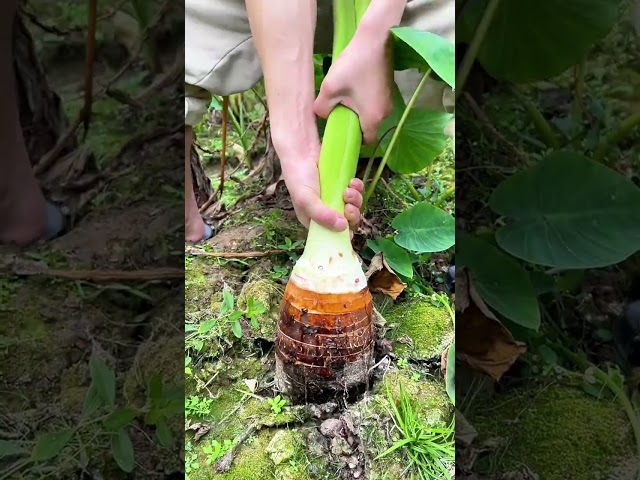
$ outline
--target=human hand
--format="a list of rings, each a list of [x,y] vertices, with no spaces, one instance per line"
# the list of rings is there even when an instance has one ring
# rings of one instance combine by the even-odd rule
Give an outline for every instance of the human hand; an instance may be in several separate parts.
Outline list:
[[[359,29],[353,39],[331,66],[321,86],[320,91],[314,105],[314,112],[318,116],[326,119],[337,104],[342,104],[358,114],[365,144],[374,144],[377,140],[377,135],[381,122],[393,112],[391,87],[393,83],[393,72],[389,56],[388,39],[388,32],[370,29]]]
[[[308,229],[311,220],[329,229],[336,231],[343,231],[350,225],[352,229],[358,224],[360,217],[360,209],[362,205],[362,192],[364,188],[363,182],[357,178],[353,178],[343,193],[343,199],[345,203],[344,216],[325,205],[320,196],[319,174],[317,166],[317,156],[316,158],[289,164],[288,168],[283,169],[283,176],[291,197],[295,212],[299,221]]]

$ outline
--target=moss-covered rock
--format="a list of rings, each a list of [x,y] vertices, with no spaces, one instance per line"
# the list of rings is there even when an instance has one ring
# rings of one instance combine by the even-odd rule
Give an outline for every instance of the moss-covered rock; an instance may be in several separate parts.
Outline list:
[[[296,452],[300,447],[301,441],[301,437],[299,433],[295,431],[286,429],[282,429],[277,431],[271,440],[267,448],[267,452],[275,465],[280,465],[294,458]]]
[[[428,359],[440,356],[445,347],[449,344],[454,334],[454,326],[448,311],[443,307],[434,306],[428,298],[420,298],[407,301],[392,307],[383,314],[388,326],[392,327],[387,336],[393,340],[403,339],[394,343],[394,351],[398,356],[419,359]]]
[[[284,290],[282,286],[268,279],[262,278],[261,279],[251,280],[245,284],[237,300],[237,307],[243,310],[246,309],[249,298],[253,298],[254,302],[257,301],[264,305],[264,312],[260,313],[255,318],[258,324],[257,328],[251,328],[250,335],[254,338],[259,338],[271,341],[275,340],[278,317]]]
[[[614,478],[618,480],[635,480],[634,470],[639,467],[638,460],[634,458],[634,441],[629,420],[617,402],[598,400],[577,388],[555,385],[548,387],[533,384],[529,386],[498,395],[490,405],[476,405],[467,417],[480,434],[480,438],[500,438],[505,440],[505,448],[497,456],[499,469],[502,473],[514,470],[519,465],[526,464],[543,480],[608,480]]]
[[[444,426],[448,424],[453,413],[453,408],[446,393],[444,385],[440,382],[429,380],[414,381],[405,371],[392,371],[385,376],[385,381],[376,386],[371,397],[364,399],[352,408],[359,419],[359,435],[361,439],[366,439],[365,450],[370,480],[388,480],[406,477],[405,471],[409,463],[403,449],[397,449],[392,453],[378,460],[373,460],[392,446],[397,437],[391,439],[388,433],[394,430],[387,390],[387,385],[392,396],[397,401],[401,384],[409,398],[422,424],[426,426]]]

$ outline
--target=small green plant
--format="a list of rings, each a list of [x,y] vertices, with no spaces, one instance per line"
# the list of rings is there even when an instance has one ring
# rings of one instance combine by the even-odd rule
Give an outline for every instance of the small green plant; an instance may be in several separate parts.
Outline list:
[[[282,279],[288,277],[290,273],[288,268],[284,266],[276,265],[275,265],[272,272],[270,272],[270,275],[271,279],[276,280]]]
[[[192,363],[192,359],[190,356],[186,356],[188,357],[185,357],[185,375],[187,376],[191,376],[192,374],[192,370],[190,366]]]
[[[36,438],[30,454],[31,461],[35,464],[53,460],[65,452],[74,457],[84,458],[85,469],[92,460],[86,458],[86,437],[91,436],[94,448],[104,448],[110,446],[112,458],[122,471],[129,473],[135,469],[135,458],[133,444],[129,435],[130,429],[135,423],[155,427],[155,441],[165,448],[173,445],[173,435],[168,425],[170,420],[181,414],[184,399],[182,388],[165,385],[157,375],[152,376],[148,385],[145,406],[137,407],[129,405],[117,406],[116,376],[115,371],[98,355],[94,352],[89,359],[89,368],[91,383],[86,395],[81,416],[76,425],[69,425],[64,428],[44,433]],[[4,451],[14,449],[25,450],[21,444],[8,441],[3,445]],[[100,435],[95,434],[98,427]]]
[[[266,312],[266,307],[263,302],[256,300],[252,297],[247,298],[247,306],[244,314],[249,321],[253,328],[257,328],[259,325],[256,317]]]
[[[210,465],[220,459],[226,452],[232,448],[233,444],[232,440],[226,439],[222,443],[217,440],[213,440],[211,444],[203,447],[203,452],[207,455],[206,462],[207,465]]]
[[[195,395],[193,395],[185,399],[185,416],[194,416],[200,418],[207,416],[211,411],[211,406],[213,402],[213,399],[207,398],[202,398]]]
[[[257,317],[266,311],[265,304],[250,297],[247,301],[247,306],[244,310],[236,309],[236,300],[233,294],[228,288],[223,289],[223,301],[217,316],[204,321],[198,325],[190,324],[185,325],[186,338],[185,347],[187,351],[192,349],[198,352],[202,351],[206,342],[212,337],[219,337],[223,335],[224,329],[230,325],[231,330],[236,338],[242,338],[242,327],[241,320],[243,317],[248,320],[253,328],[259,327]]]
[[[401,359],[398,359],[397,364],[398,368],[403,369],[404,369],[408,367],[408,360],[403,358],[399,358]]]
[[[399,449],[404,449],[409,459],[411,471],[421,480],[452,479],[451,472],[455,459],[454,435],[455,431],[454,420],[447,427],[438,427],[428,426],[423,422],[414,408],[411,399],[406,393],[401,383],[398,385],[399,391],[397,403],[392,393],[388,382],[386,387],[389,404],[389,410],[395,426],[399,433],[401,438],[393,443],[392,447],[378,456],[375,460],[382,458]]]
[[[198,456],[196,452],[193,452],[193,447],[191,443],[185,443],[185,480],[191,480],[191,474],[200,469],[200,465],[198,462]]]
[[[300,471],[300,466],[297,460],[293,459],[290,459],[289,462],[289,468],[292,472],[297,473]]]
[[[287,403],[287,400],[280,397],[282,396],[278,395],[275,397],[267,400],[267,401],[270,406],[273,413],[277,415],[281,413],[282,412],[284,407]]]

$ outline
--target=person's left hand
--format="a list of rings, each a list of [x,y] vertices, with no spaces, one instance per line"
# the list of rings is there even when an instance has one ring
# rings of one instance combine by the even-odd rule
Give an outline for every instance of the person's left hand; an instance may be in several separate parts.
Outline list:
[[[365,144],[374,144],[377,140],[377,135],[381,122],[393,112],[391,87],[393,83],[393,72],[389,56],[388,39],[388,32],[359,29],[353,39],[331,66],[322,84],[314,106],[314,111],[318,117],[326,118],[337,104],[342,104],[358,114]]]
[[[320,195],[319,174],[317,166],[317,160],[308,159],[289,164],[291,165],[287,170],[283,171],[285,183],[290,194],[296,215],[301,223],[308,228],[311,220],[329,229],[336,231],[343,231],[349,226],[355,229],[360,219],[360,209],[363,201],[362,193],[364,185],[360,179],[354,178],[350,181],[348,186],[343,192],[343,199],[345,203],[344,216],[338,212],[327,207],[321,199]]]

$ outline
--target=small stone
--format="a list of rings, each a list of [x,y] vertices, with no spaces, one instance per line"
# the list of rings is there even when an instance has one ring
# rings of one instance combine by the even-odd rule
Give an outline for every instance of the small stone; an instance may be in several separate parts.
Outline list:
[[[347,442],[350,446],[354,446],[353,445],[355,441],[355,438],[351,435],[350,434],[347,438]]]
[[[320,431],[324,436],[331,437],[335,437],[339,434],[342,429],[342,420],[334,418],[330,418],[322,422],[320,426]]]
[[[343,421],[345,426],[348,433],[352,433],[355,432],[355,429],[353,420],[350,414],[349,415],[348,413],[341,416],[342,421]]]
[[[363,474],[362,469],[358,468],[359,469],[355,470],[352,472],[353,478],[357,479]]]
[[[357,458],[353,456],[352,456],[348,458],[347,462],[346,462],[350,469],[353,469],[357,467],[359,462]]]
[[[315,418],[321,419],[325,419],[329,415],[333,413],[338,407],[337,403],[333,402],[329,402],[322,404],[310,404],[308,407],[310,415]]]

